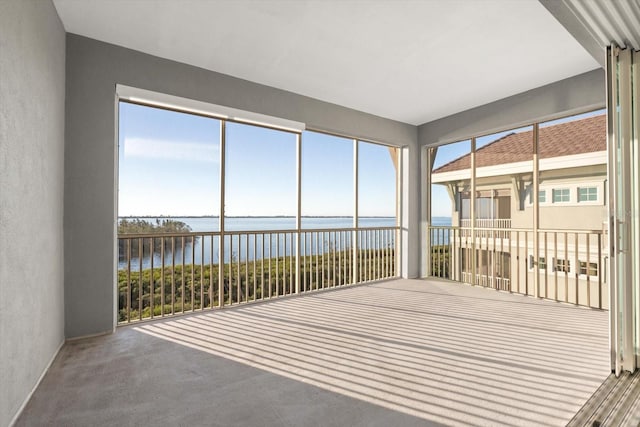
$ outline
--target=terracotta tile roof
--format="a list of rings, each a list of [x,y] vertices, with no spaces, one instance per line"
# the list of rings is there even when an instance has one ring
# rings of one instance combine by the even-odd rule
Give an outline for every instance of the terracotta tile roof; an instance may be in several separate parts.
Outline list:
[[[601,151],[606,151],[606,114],[540,128],[539,135],[539,153],[541,159]],[[509,134],[482,147],[476,151],[476,167],[490,166],[532,160],[532,131],[525,132]],[[470,154],[467,154],[433,170],[433,173],[438,173],[470,169]]]

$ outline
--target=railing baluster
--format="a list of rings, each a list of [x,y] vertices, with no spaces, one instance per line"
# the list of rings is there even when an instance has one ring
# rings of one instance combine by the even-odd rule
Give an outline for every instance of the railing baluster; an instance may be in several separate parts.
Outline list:
[[[450,242],[449,267],[449,280],[460,280],[458,272],[459,270],[458,266],[459,260],[457,257],[458,253],[456,232],[456,228],[452,228],[451,231],[450,238],[452,239]]]
[[[563,269],[565,280],[565,302],[569,303],[568,302],[568,279],[569,263],[568,240],[568,233],[564,231],[564,260]]]
[[[142,320],[143,300],[143,250],[144,242],[143,238],[138,238],[139,252],[139,260],[138,283],[138,314],[139,320]]]
[[[214,299],[213,292],[214,294],[213,279],[214,275],[213,274],[213,267],[214,245],[214,235],[210,235],[210,245],[209,268],[209,302],[210,308],[214,308]],[[220,262],[218,262],[218,268],[220,268]]]
[[[253,269],[253,301],[257,300],[257,286],[256,267],[257,241],[257,233],[256,233],[254,234],[253,235],[253,265],[252,263]]]
[[[440,229],[436,229],[436,245],[437,261],[436,263],[437,277],[442,278],[442,269],[441,248],[441,240],[442,230]]]
[[[289,270],[287,267],[287,263],[289,256],[288,254],[291,252],[290,246],[288,250],[288,233],[282,233],[283,240],[282,269],[283,284],[282,289],[282,295],[288,295],[290,288],[290,284],[288,278],[289,274]]]
[[[597,235],[598,255],[598,308],[602,310],[602,290],[604,271],[604,260],[602,256],[602,236],[599,232]]]
[[[229,238],[229,276],[228,283],[229,305],[233,305],[233,284],[234,286],[233,273],[234,272],[233,263],[234,254],[233,247],[233,234],[226,234]]]
[[[346,243],[345,238],[344,231],[339,231],[338,234],[338,281],[342,287],[347,284],[344,276],[347,271],[347,266],[345,262],[345,255],[344,251]]]
[[[307,281],[306,266],[307,262],[306,258],[307,250],[307,232],[303,232],[300,239],[302,246],[302,250],[300,253],[300,258],[302,259],[301,272],[302,270],[301,288],[301,292],[306,292],[307,286]]]
[[[496,279],[496,233],[494,229],[493,228],[491,229],[492,243],[493,243],[491,252],[492,256],[492,287],[495,289],[499,289],[499,286]]]
[[[389,239],[388,232],[387,230],[383,230],[382,234],[383,234],[382,252],[383,256],[383,273],[385,278],[389,278],[389,263],[388,265],[389,257]]]
[[[338,260],[338,239],[337,234],[334,230],[334,232],[330,233],[332,241],[331,248],[333,254],[332,257],[332,266],[333,270],[332,275],[332,287],[337,287],[339,283],[338,280],[338,272],[339,274],[338,267],[339,269]]]
[[[294,286],[295,288],[294,275],[294,256],[293,237],[293,233],[289,233],[289,248],[290,246],[289,255],[289,275],[290,279],[289,284],[289,290],[291,294],[295,293]]]
[[[520,230],[516,230],[516,248],[517,253],[516,257],[517,281],[517,293],[521,293],[520,288],[520,263],[521,265],[520,258]]]
[[[185,238],[183,235],[181,238],[181,255],[182,259],[181,266],[181,311],[183,314],[185,310],[185,293],[186,289],[185,284],[185,265],[186,261],[185,246]]]
[[[249,242],[250,236],[247,232],[245,239],[245,277],[244,281],[245,285],[245,302],[249,302],[250,301],[249,294]]]
[[[506,233],[504,229],[501,231],[500,244],[500,273],[501,281],[500,288],[501,290],[505,290],[506,280],[504,272],[505,265],[504,246],[504,241],[506,238]]]
[[[591,307],[591,300],[590,295],[591,291],[590,280],[590,234],[585,232],[586,244],[586,272],[587,302],[587,306]]]
[[[371,271],[370,280],[372,281],[376,280],[375,264],[376,250],[376,241],[375,230],[371,230],[373,231],[370,231],[371,240],[370,247],[371,245],[370,251],[371,255],[370,260],[371,258]]]
[[[175,300],[176,296],[175,269],[175,237],[171,237],[172,257],[171,281],[171,315],[175,314]]]
[[[358,260],[358,282],[362,282],[366,281],[366,231],[360,229],[358,241],[359,243]]]
[[[366,272],[367,272],[366,280],[370,281],[372,280],[371,271],[371,260],[372,254],[371,247],[372,249],[371,238],[371,232],[367,230],[368,231],[365,231],[366,236],[367,252]]]
[[[326,249],[325,238],[325,232],[323,231],[319,233],[318,237],[320,240],[320,261],[321,265],[320,276],[319,289],[325,289],[325,279],[326,275],[325,266],[325,253]]]
[[[200,307],[199,307],[201,311],[204,310],[204,276],[205,278],[204,271],[204,253],[205,239],[205,235],[200,236],[201,240],[201,246],[200,244],[201,249],[200,268]]]
[[[165,238],[161,236],[160,240],[161,244],[161,291],[160,295],[161,301],[161,317],[164,317],[165,313],[165,266]]]
[[[150,318],[154,318],[154,299],[155,295],[154,290],[155,285],[154,284],[154,240],[153,236],[150,240],[150,273],[149,288],[150,300],[149,298],[150,303],[149,308],[150,306]]]
[[[280,233],[276,233],[276,259],[275,263],[276,275],[276,297],[280,295],[280,289],[279,278],[280,274],[279,263],[279,253],[280,237]]]
[[[544,290],[545,288],[544,298],[548,298],[548,272],[549,264],[548,253],[547,240],[548,234],[545,230],[544,235],[544,255],[545,259],[544,282]]]
[[[349,236],[351,247],[350,253],[349,255],[351,264],[350,265],[350,283],[354,284],[359,283],[359,246],[360,242],[359,237],[359,232],[353,229]]]
[[[194,296],[195,290],[195,238],[193,235],[191,238],[192,247],[191,251],[192,255],[191,272],[191,312],[195,311],[194,304],[195,306],[195,300]]]
[[[333,233],[333,245],[334,257],[333,255],[334,261],[334,276],[333,280],[334,284],[334,287],[338,287],[340,284],[339,280],[340,276],[340,266],[339,259],[340,261],[339,248],[339,234],[336,230]]]
[[[261,299],[265,299],[265,286],[264,282],[265,276],[264,269],[265,247],[265,235],[263,232],[261,235],[261,290]],[[269,286],[270,288],[270,283]]]
[[[315,281],[315,285],[314,289],[319,289],[318,285],[320,277],[319,262],[319,247],[318,236],[318,232],[315,232]]]
[[[283,245],[284,245],[282,258],[282,294],[280,295],[286,295],[286,276],[287,278],[286,269],[286,250],[287,246],[286,239],[286,233],[282,233]]]
[[[225,255],[227,251],[226,246],[226,240],[225,233],[221,232],[218,237],[218,246],[217,246],[219,250],[218,255],[218,281],[217,285],[218,289],[218,293],[217,304],[219,308],[223,308],[225,303],[225,274],[226,270],[225,263]]]
[[[375,280],[379,280],[380,276],[379,275],[379,230],[374,230],[374,278]]]
[[[369,230],[365,230],[364,233],[365,236],[364,239],[366,247],[365,254],[364,270],[365,272],[365,281],[371,281],[371,233]]]
[[[236,280],[237,293],[236,300],[238,304],[242,302],[243,299],[242,290],[241,263],[242,253],[242,240],[241,242],[242,234],[240,233],[237,234],[238,242],[238,247],[237,270],[237,282]]]
[[[579,306],[579,270],[580,272],[579,263],[579,256],[578,252],[579,240],[579,234],[574,232],[575,248],[574,247],[575,255],[575,267],[574,265],[575,271],[575,304]]]
[[[369,281],[369,255],[371,254],[369,250],[370,249],[369,242],[369,230],[363,230],[362,232],[364,235],[362,239],[364,247],[363,250],[363,258],[364,256],[363,265],[364,281],[367,282]]]
[[[131,303],[132,305],[131,293],[132,289],[131,288],[131,239],[126,239],[127,243],[127,314],[126,319],[127,317],[127,322],[131,322]]]
[[[525,231],[525,284],[525,295],[529,295],[529,285],[528,287],[529,282],[528,265],[529,257],[528,236],[529,231]]]
[[[554,274],[554,288],[555,292],[554,296],[556,301],[558,300],[558,289],[557,270],[556,266],[558,254],[557,249],[558,245],[557,241],[557,237],[558,233],[554,231],[554,258],[553,260],[552,267]]]

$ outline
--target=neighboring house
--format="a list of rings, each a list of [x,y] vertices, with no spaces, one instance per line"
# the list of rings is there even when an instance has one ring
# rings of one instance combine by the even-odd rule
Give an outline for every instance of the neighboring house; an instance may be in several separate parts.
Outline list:
[[[471,238],[470,203],[471,171],[471,155],[467,154],[433,170],[431,183],[446,186],[452,202],[452,234],[446,243],[451,245],[450,279],[533,295],[537,276],[540,296],[585,305],[608,308],[608,295],[606,276],[607,245],[606,241],[606,194],[607,186],[606,115],[590,117],[539,128],[539,226],[538,253],[535,257],[533,229],[533,130],[509,134],[476,150],[476,208],[475,239]],[[472,278],[474,255],[476,279]]]

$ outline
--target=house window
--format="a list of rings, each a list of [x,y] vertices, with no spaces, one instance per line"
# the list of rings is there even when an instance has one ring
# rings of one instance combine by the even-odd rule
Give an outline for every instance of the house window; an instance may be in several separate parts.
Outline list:
[[[540,190],[538,193],[538,202],[541,203],[545,203],[546,201],[546,191],[544,190]]]
[[[597,201],[597,187],[581,187],[579,188],[578,189],[578,201],[580,202],[591,201]]]
[[[545,257],[538,257],[538,268],[541,270],[546,270],[546,266],[547,266]],[[534,269],[535,267],[535,260],[533,255],[529,255],[529,269]]]
[[[565,259],[555,259],[555,271],[567,273],[571,272],[570,271],[570,261]]]
[[[544,257],[539,257],[538,262],[539,269],[544,270],[546,270],[546,258]]]
[[[579,270],[580,268],[579,274],[583,275],[596,276],[598,275],[598,264],[596,263],[589,262],[589,263],[581,261],[579,263]]]
[[[554,203],[563,202],[569,202],[570,200],[570,191],[567,187],[562,189],[553,189],[552,192],[553,201]]]

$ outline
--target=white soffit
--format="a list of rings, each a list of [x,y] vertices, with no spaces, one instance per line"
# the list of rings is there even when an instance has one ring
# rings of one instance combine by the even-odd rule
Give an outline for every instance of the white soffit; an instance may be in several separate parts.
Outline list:
[[[267,85],[403,122],[417,125],[598,68],[598,64],[537,0],[441,0],[437,1],[379,0],[344,1],[276,0],[253,1],[159,0],[53,0],[67,32],[73,33]]]

